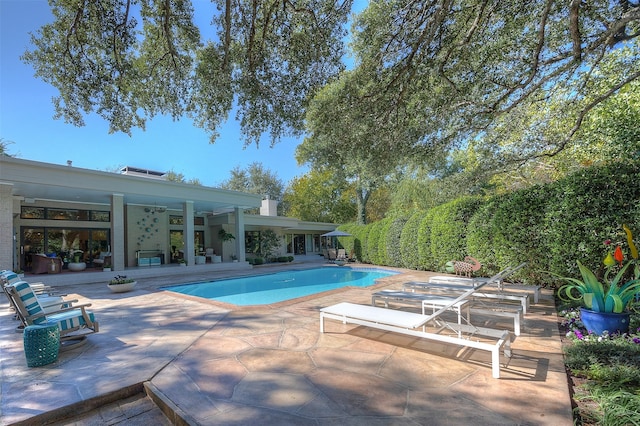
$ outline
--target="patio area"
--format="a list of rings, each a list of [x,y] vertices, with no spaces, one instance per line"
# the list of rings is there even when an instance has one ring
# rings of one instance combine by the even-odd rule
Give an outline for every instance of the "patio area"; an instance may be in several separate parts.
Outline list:
[[[204,265],[185,269],[157,267],[155,276],[136,276],[135,270],[125,273],[139,280],[136,289],[131,293],[111,294],[104,283],[113,273],[93,279],[103,273],[87,273],[89,282],[81,282],[82,273],[73,274],[73,283],[55,275],[38,277],[38,281],[53,285],[70,298],[90,303],[100,325],[100,333],[90,335],[85,346],[61,353],[57,362],[43,367],[27,368],[20,334],[14,332],[17,324],[8,308],[0,311],[0,347],[2,391],[1,424],[138,424],[267,424],[308,425],[412,424],[573,425],[569,394],[554,306],[549,291],[524,318],[522,334],[514,340],[512,359],[504,358],[500,379],[492,379],[489,354],[328,320],[325,334],[319,333],[319,309],[342,301],[370,304],[372,290],[400,288],[402,282],[427,279],[430,273],[410,270],[382,280],[372,288],[348,288],[267,306],[238,307],[161,291],[159,287],[176,283],[267,272],[279,269],[306,268],[323,265],[323,258],[309,256],[291,264],[257,267],[252,270],[217,270]]]

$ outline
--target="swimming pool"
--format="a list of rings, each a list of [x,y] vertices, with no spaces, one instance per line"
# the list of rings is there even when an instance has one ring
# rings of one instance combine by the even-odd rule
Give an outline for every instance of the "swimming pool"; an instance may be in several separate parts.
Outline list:
[[[366,287],[374,284],[376,279],[397,274],[397,272],[383,269],[340,267],[323,267],[305,270],[293,271],[284,271],[270,274],[180,285],[164,287],[164,290],[220,301],[241,306],[270,304],[348,286]]]

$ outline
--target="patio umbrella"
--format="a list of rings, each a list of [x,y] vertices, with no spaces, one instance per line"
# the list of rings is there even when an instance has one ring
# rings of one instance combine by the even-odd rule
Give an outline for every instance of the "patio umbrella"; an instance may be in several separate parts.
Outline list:
[[[322,237],[326,237],[328,239],[332,237],[341,237],[352,236],[352,235],[346,232],[339,230],[335,230],[321,235]],[[333,246],[337,246],[337,242],[336,244],[333,244]]]
[[[321,235],[321,236],[326,237],[331,237],[348,236],[352,236],[352,235],[346,232],[339,230],[336,230],[329,232]]]

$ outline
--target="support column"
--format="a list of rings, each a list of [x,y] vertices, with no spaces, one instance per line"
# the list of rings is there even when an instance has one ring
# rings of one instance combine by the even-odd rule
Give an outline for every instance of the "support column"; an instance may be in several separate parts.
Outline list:
[[[124,194],[112,194],[111,199],[111,227],[110,244],[111,260],[113,271],[123,271],[125,268],[126,248],[124,214]]]
[[[246,260],[245,240],[244,223],[244,210],[236,207],[235,210],[235,233],[236,237],[235,242],[235,246],[236,252],[239,262],[245,262]]]
[[[194,205],[193,201],[185,201],[183,205],[183,227],[184,249],[184,258],[186,261],[188,266],[195,265],[195,261],[194,222]]]
[[[13,210],[13,200],[12,193],[13,185],[5,182],[0,182],[0,270],[8,269],[11,270],[17,269],[14,264],[14,250],[15,246],[14,239]]]

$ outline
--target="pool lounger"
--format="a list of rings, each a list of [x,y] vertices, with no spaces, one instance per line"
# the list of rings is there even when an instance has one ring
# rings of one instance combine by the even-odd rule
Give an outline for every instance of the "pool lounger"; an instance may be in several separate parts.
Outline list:
[[[403,285],[403,291],[427,290],[444,291],[454,291],[459,292],[472,290],[480,287],[479,283],[475,285],[468,285],[458,284],[451,282],[435,282],[409,281]],[[529,298],[528,294],[523,294],[503,292],[489,292],[479,291],[473,293],[473,297],[496,299],[504,301],[515,301],[521,304],[524,316],[527,314],[529,306]]]
[[[431,277],[429,281],[435,283],[456,283],[468,286],[476,285],[481,282],[485,282],[490,278],[482,277],[475,277],[471,278],[456,276],[447,276],[444,275]],[[521,285],[509,283],[507,286],[514,289],[529,291],[533,293],[534,304],[538,303],[541,296],[541,287],[534,285]],[[501,291],[505,288],[504,282],[500,281],[499,280],[498,285],[499,290]]]
[[[470,326],[465,324],[449,324],[449,327],[457,328],[465,332],[495,338],[496,343],[481,342],[468,339],[422,331],[420,327],[439,316],[442,311],[446,310],[447,306],[433,314],[427,315],[378,307],[343,302],[320,309],[320,332],[324,334],[324,318],[334,319],[347,324],[355,324],[383,330],[466,347],[487,351],[491,353],[492,375],[495,379],[500,377],[500,350],[504,347],[504,356],[511,357],[511,338],[509,331]]]
[[[466,321],[471,324],[471,314],[512,318],[513,322],[514,334],[519,337],[521,330],[521,324],[523,312],[522,306],[499,304],[489,304],[472,300],[466,301],[462,301],[451,307],[451,309],[458,313],[458,323],[461,324],[461,310],[463,302],[466,313]],[[376,306],[377,301],[383,302],[385,307],[394,302],[404,304],[416,305],[422,308],[422,313],[425,314],[425,308],[428,307],[434,308],[444,306],[445,302],[454,300],[452,297],[434,295],[430,294],[412,292],[391,290],[382,290],[372,294],[372,306]]]

